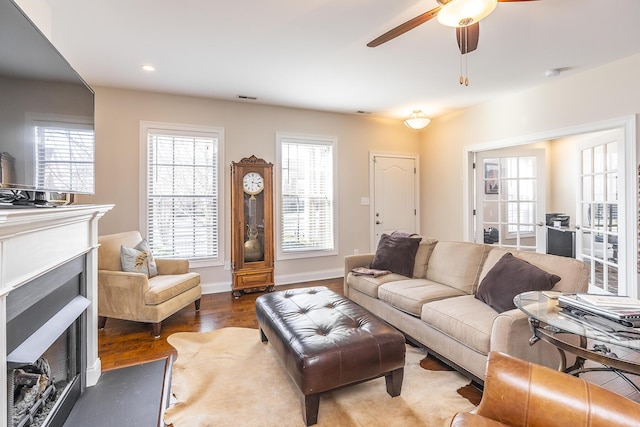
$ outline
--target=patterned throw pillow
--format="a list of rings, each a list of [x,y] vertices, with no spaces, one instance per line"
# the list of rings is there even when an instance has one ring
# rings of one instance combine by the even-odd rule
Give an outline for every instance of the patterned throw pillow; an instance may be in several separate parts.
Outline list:
[[[122,270],[126,272],[142,273],[146,274],[148,278],[152,278],[158,274],[156,263],[146,240],[144,239],[133,248],[121,246],[121,258]]]

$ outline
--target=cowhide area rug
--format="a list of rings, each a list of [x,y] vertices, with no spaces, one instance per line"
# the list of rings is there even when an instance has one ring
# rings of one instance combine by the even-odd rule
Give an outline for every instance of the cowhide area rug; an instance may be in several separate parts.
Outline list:
[[[173,365],[172,387],[175,403],[164,413],[164,422],[175,427],[233,426],[288,426],[303,427],[301,394],[283,369],[270,344],[262,343],[258,329],[236,328],[225,328],[210,332],[188,332],[172,334],[167,340],[179,353]],[[326,393],[321,396],[317,426],[404,426],[448,426],[455,413],[472,410],[475,406],[456,391],[468,385],[469,380],[455,371],[433,371],[422,368],[420,363],[425,357],[424,351],[407,345],[406,363],[401,396],[392,398],[387,394],[384,377]]]

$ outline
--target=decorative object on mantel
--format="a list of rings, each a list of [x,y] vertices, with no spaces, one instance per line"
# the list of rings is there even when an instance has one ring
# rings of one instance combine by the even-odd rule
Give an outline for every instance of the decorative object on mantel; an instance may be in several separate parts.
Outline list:
[[[431,120],[420,110],[414,110],[412,114],[403,122],[407,127],[418,130],[422,129],[429,124]]]

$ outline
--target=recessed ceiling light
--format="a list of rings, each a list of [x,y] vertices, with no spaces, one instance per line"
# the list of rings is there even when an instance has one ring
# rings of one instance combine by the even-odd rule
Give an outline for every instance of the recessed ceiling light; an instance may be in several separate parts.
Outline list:
[[[561,71],[561,70],[557,68],[553,68],[546,71],[545,72],[545,76],[548,77],[554,77],[559,75]]]
[[[142,68],[143,70],[148,71],[155,71],[155,67],[154,67],[151,65],[143,65]]]

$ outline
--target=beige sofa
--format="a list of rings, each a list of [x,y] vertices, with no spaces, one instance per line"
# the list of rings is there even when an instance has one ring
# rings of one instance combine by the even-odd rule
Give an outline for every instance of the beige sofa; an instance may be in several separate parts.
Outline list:
[[[508,252],[547,272],[561,277],[552,289],[567,292],[587,292],[589,271],[585,264],[575,259],[543,254],[502,249],[491,245],[462,242],[442,242],[423,238],[418,248],[412,278],[393,273],[380,276],[354,275],[352,268],[370,266],[375,254],[346,256],[344,292],[347,297],[393,325],[419,344],[424,346],[434,355],[480,383],[484,381],[487,358],[490,351],[497,351],[553,368],[560,366],[560,353],[548,343],[539,342],[532,346],[528,342],[531,332],[526,315],[516,308],[500,313],[475,297],[478,286],[494,265]]]

